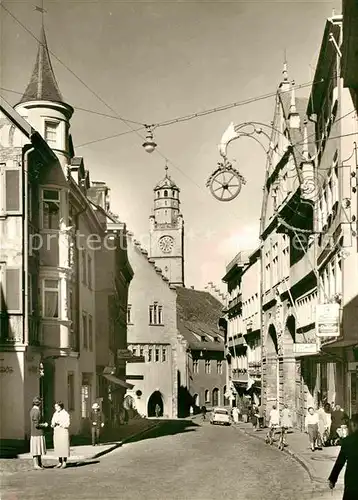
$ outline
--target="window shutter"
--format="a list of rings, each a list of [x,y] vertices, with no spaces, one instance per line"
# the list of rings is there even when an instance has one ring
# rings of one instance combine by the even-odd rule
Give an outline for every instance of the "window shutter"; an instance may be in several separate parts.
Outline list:
[[[14,311],[19,312],[21,311],[20,288],[20,268],[6,268],[6,276],[5,299],[5,306],[8,311]]]
[[[20,212],[20,170],[18,169],[15,170],[7,169],[5,171],[5,212]]]

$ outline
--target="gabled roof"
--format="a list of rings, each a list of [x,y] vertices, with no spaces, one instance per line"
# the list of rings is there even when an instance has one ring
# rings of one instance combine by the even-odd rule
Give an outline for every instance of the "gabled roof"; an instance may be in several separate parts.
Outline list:
[[[224,340],[220,335],[218,324],[219,319],[222,315],[223,306],[219,301],[208,292],[195,290],[190,288],[180,287],[176,288],[177,296],[177,324],[179,332],[184,338],[192,349],[198,349],[216,351],[223,351],[224,347]],[[199,341],[195,335],[198,335],[204,339]],[[212,337],[218,338],[219,342],[212,340]]]
[[[44,27],[42,26],[36,61],[30,81],[19,104],[31,101],[37,101],[41,100],[57,102],[64,102],[56,80],[52,66],[48,49]]]

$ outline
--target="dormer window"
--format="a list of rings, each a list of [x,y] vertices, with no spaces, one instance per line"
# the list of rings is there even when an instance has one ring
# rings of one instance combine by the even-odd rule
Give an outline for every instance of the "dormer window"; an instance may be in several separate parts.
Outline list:
[[[50,147],[55,147],[57,144],[57,139],[58,123],[52,122],[45,122],[45,132],[44,136],[46,141]]]

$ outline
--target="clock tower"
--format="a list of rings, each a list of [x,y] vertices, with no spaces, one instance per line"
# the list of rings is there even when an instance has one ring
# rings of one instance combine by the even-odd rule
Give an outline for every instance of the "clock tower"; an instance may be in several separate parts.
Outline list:
[[[168,174],[168,168],[166,165],[165,170],[165,177],[154,187],[154,214],[150,216],[150,242],[149,257],[155,261],[155,265],[161,268],[162,272],[168,279],[170,284],[178,286],[184,286],[184,223],[183,218],[180,212],[180,200],[179,196],[180,190]]]

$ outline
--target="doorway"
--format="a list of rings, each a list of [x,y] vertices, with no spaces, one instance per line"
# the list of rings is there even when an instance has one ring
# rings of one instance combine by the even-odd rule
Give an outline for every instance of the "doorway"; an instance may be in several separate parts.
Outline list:
[[[147,409],[147,413],[148,417],[163,416],[163,412],[164,408],[163,399],[161,393],[158,391],[154,391],[156,392],[153,392],[148,401]]]

